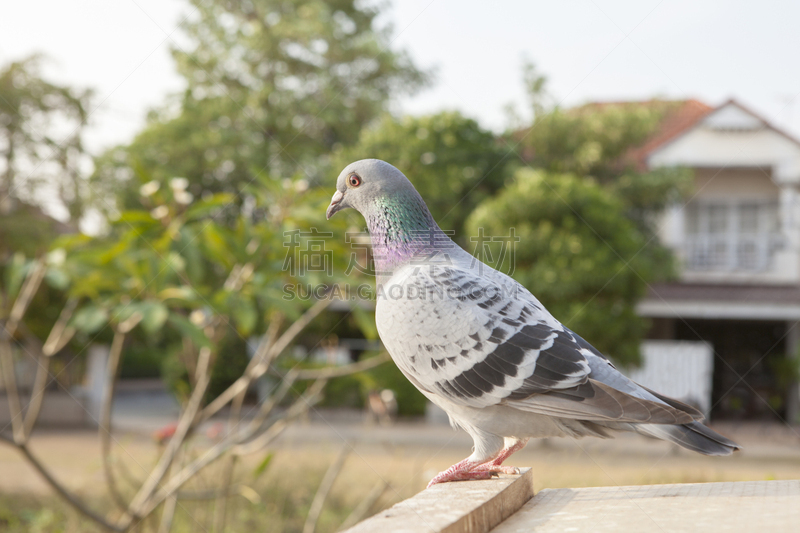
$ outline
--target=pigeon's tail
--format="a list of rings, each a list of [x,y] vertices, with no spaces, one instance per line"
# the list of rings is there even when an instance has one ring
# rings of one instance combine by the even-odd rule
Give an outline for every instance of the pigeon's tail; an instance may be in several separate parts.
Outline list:
[[[633,424],[635,431],[641,434],[673,442],[687,449],[706,455],[728,455],[740,449],[736,443],[713,431],[699,422],[692,422],[687,424],[679,425]]]

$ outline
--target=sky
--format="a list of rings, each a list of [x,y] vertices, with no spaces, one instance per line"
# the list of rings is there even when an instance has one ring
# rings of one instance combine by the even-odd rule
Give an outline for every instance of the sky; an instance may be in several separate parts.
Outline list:
[[[800,33],[795,29],[800,16],[800,1],[687,0],[568,0],[554,1],[396,0],[387,4],[379,23],[393,25],[391,47],[407,50],[418,66],[435,71],[434,86],[394,103],[397,111],[418,114],[454,108],[476,119],[484,126],[500,132],[508,123],[504,109],[509,103],[525,110],[521,68],[526,60],[532,61],[548,79],[550,93],[557,104],[568,107],[589,101],[664,98],[696,98],[715,106],[733,97],[800,138]],[[164,102],[166,97],[184,87],[170,55],[170,46],[186,47],[178,26],[191,9],[185,0],[31,0],[5,3],[0,20],[0,65],[39,51],[49,58],[43,71],[50,80],[96,90],[96,105],[87,134],[87,145],[93,153],[130,140],[143,127],[147,110]]]

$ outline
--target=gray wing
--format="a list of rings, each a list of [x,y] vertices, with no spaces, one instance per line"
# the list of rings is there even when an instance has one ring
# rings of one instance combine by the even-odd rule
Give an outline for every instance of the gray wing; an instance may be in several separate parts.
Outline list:
[[[653,397],[648,399],[629,394],[593,378],[592,369],[599,362],[635,386],[615,370],[591,345],[562,325],[521,285],[504,276],[486,275],[449,265],[410,266],[398,271],[379,298],[377,313],[378,329],[384,343],[400,368],[423,391],[444,397],[457,404],[481,408],[502,403],[515,408],[547,415],[590,420],[607,420],[658,423],[685,423],[693,420],[692,416]]]

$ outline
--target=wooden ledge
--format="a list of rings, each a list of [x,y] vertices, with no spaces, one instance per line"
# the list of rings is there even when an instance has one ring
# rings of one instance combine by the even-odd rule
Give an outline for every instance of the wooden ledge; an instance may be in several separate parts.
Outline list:
[[[518,511],[534,495],[531,468],[523,468],[520,475],[504,475],[488,480],[455,482],[436,485],[348,529],[347,533],[481,533],[487,532]]]
[[[533,531],[540,533],[572,531],[590,531],[594,533],[614,533],[652,531],[668,533],[693,531],[768,532],[800,531],[800,480],[781,481],[726,482],[640,486],[542,490],[517,512],[491,533],[526,533]]]

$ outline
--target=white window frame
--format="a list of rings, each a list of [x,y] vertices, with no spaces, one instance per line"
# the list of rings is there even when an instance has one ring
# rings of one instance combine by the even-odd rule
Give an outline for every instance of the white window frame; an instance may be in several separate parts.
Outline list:
[[[687,271],[700,272],[763,272],[772,269],[774,256],[781,243],[780,216],[778,200],[765,199],[761,200],[738,199],[734,200],[705,200],[693,201],[685,208],[684,241],[685,267]],[[743,233],[740,228],[740,208],[753,205],[757,206],[757,228],[755,232]],[[725,211],[725,232],[711,233],[709,228],[711,217],[711,210],[715,207],[722,207]],[[742,253],[742,246],[748,246],[754,248],[754,261],[748,265]],[[690,210],[694,210],[696,218],[696,232],[691,234],[689,225]]]

